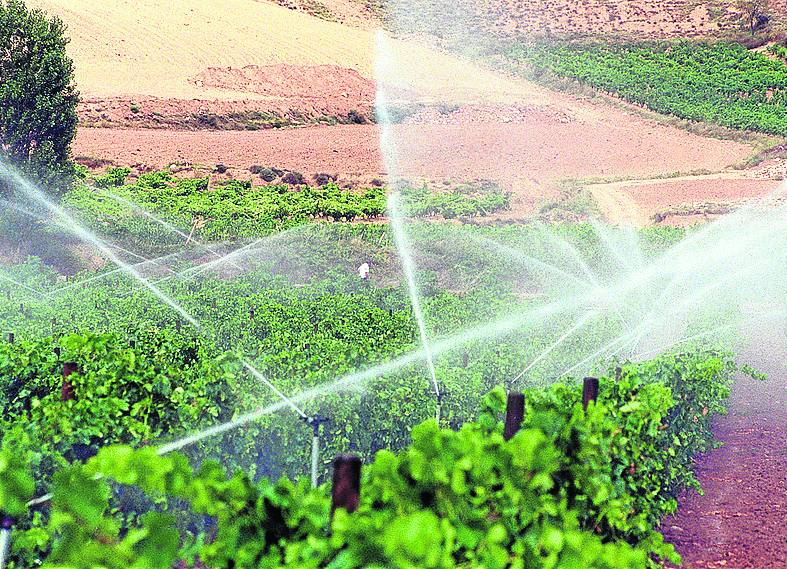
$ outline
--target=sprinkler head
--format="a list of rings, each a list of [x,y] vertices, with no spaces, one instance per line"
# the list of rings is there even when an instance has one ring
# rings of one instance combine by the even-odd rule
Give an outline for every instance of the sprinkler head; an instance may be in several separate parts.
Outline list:
[[[319,437],[320,433],[319,431],[321,425],[326,425],[329,423],[329,419],[327,417],[316,414],[315,415],[308,417],[303,418],[304,422],[311,426],[315,437]]]

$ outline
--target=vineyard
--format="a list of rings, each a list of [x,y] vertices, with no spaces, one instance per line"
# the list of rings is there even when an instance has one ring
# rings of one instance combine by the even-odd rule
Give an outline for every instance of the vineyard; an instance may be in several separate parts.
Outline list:
[[[669,253],[688,238],[683,230],[666,228],[621,233],[593,225],[478,227],[412,221],[406,230],[417,255],[423,312],[433,344],[439,397],[432,390],[420,356],[418,331],[394,241],[387,225],[304,221],[302,225],[252,240],[193,242],[151,260],[133,262],[130,270],[86,270],[66,279],[36,258],[2,269],[0,327],[11,334],[0,348],[4,480],[2,509],[14,517],[13,560],[22,567],[44,560],[53,566],[168,567],[177,560],[197,560],[212,567],[298,566],[395,567],[511,566],[641,567],[649,557],[678,561],[677,553],[658,534],[659,520],[675,510],[678,491],[696,486],[691,457],[713,446],[709,420],[724,409],[735,364],[718,346],[734,346],[730,328],[707,325],[731,317],[717,306],[685,316],[686,305],[666,297],[656,306],[644,290],[620,291],[629,298],[613,310],[562,301],[583,294],[587,277],[600,286],[619,286],[619,247],[635,245],[643,263],[685,264]],[[122,249],[158,242],[117,223],[128,210],[116,211],[100,187],[84,187],[63,197],[91,226],[104,227]],[[357,512],[331,514],[330,479],[332,458],[349,450],[365,460]],[[521,434],[504,441],[499,421],[505,390],[527,393]],[[602,375],[597,403],[583,411],[578,383],[582,371]],[[314,434],[319,434],[315,490],[301,477],[308,474]],[[163,192],[179,188],[188,204],[193,182],[166,181]],[[681,338],[658,336],[677,317],[684,321]],[[148,202],[165,212],[168,201],[149,184]],[[372,264],[371,280],[360,279],[355,269],[363,259]],[[134,185],[109,185],[129,199],[144,180]],[[51,500],[29,508],[26,501],[51,492]],[[184,210],[172,210],[166,222],[179,223]],[[167,293],[164,304],[142,280]]]
[[[374,220],[386,214],[386,195],[382,186],[358,191],[343,189],[333,182],[317,187],[300,184],[276,184],[254,185],[249,181],[232,180],[209,187],[209,178],[177,178],[167,172],[153,172],[140,175],[133,183],[125,183],[130,170],[126,168],[109,168],[106,173],[87,179],[64,196],[63,203],[79,214],[80,218],[91,227],[101,228],[110,236],[145,252],[164,251],[184,237],[171,231],[172,224],[192,228],[193,237],[214,241],[265,236],[316,220],[337,221]],[[451,191],[434,192],[425,187],[404,187],[401,191],[403,209],[415,217],[437,217],[449,218],[486,216],[510,208],[510,196],[491,183],[467,184]],[[150,213],[167,218],[170,228],[151,217]]]
[[[509,56],[532,67],[535,75],[547,71],[557,75],[573,78],[582,83],[661,113],[695,121],[704,121],[736,129],[750,130],[787,136],[787,67],[783,62],[771,60],[762,54],[751,52],[741,45],[720,42],[713,44],[679,42],[625,45],[579,44],[564,44],[545,46],[516,46],[509,51]]]
[[[787,170],[781,147],[755,147],[775,138],[750,135],[711,140],[604,98],[548,90],[578,83],[670,116],[787,137],[787,52],[775,33],[781,23],[760,8],[688,1],[488,2],[355,1],[203,2],[140,0],[134,11],[96,0],[39,3],[63,20],[16,0],[0,0],[0,481],[0,569],[656,569],[668,567],[776,567],[786,557],[778,540],[784,496],[783,362],[786,284],[784,256],[776,254],[787,233],[786,183],[766,195],[759,189]],[[611,211],[645,219],[633,194],[657,181],[678,185],[736,183],[724,211],[708,207],[697,225],[613,225]],[[277,130],[232,121],[235,134],[199,117],[268,117],[315,116],[345,108],[348,124],[277,125]],[[747,13],[751,36],[769,43],[759,52],[726,42],[656,41],[738,29]],[[508,43],[596,33],[615,26],[643,43]],[[153,145],[141,125],[186,129]],[[102,131],[109,147],[78,148],[85,131]],[[369,23],[372,14],[386,30],[349,29],[346,22]],[[764,160],[747,172],[732,172],[746,155]],[[756,181],[758,197],[744,202],[738,189]],[[375,100],[374,123],[358,114]]]

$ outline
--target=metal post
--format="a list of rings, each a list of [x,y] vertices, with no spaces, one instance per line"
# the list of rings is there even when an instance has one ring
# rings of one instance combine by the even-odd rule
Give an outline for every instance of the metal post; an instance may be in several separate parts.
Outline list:
[[[328,423],[327,418],[317,415],[316,416],[305,418],[306,423],[312,426],[313,434],[311,452],[311,479],[312,487],[317,487],[319,483],[319,462],[320,440],[320,426]]]
[[[361,463],[360,457],[354,455],[344,454],[336,457],[334,463],[331,514],[338,508],[343,508],[349,513],[356,511],[359,505],[360,497],[360,485]]]
[[[11,535],[13,524],[13,519],[9,516],[3,516],[0,522],[0,569],[4,569],[8,563],[10,551],[11,539]]]
[[[520,430],[524,416],[524,405],[525,401],[524,394],[520,392],[509,392],[507,399],[504,433],[504,438],[507,442]]]
[[[61,387],[61,401],[66,401],[73,400],[75,396],[74,393],[73,386],[68,379],[71,374],[78,372],[78,365],[74,362],[65,362],[63,366],[63,373],[62,371],[63,381]]]
[[[592,377],[585,377],[583,384],[582,402],[583,408],[585,411],[590,401],[596,401],[599,389],[599,379]]]

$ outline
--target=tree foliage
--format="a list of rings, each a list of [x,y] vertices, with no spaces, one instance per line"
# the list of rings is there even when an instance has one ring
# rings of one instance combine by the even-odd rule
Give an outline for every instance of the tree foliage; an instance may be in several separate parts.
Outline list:
[[[76,111],[78,96],[74,80],[73,62],[66,53],[65,24],[58,18],[48,18],[44,11],[28,9],[22,0],[8,0],[0,5],[0,158],[9,161],[53,193],[64,191],[73,172],[73,165],[70,159],[70,145],[75,136],[78,121]],[[10,193],[10,188],[0,186],[4,194]]]

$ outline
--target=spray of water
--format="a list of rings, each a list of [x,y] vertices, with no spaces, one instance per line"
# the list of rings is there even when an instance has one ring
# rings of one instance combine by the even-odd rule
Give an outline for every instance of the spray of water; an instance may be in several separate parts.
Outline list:
[[[399,193],[393,193],[388,198],[387,209],[396,247],[400,257],[408,288],[409,296],[419,332],[420,341],[424,351],[426,364],[437,403],[436,408],[436,419],[440,421],[441,409],[441,395],[431,351],[415,275],[415,266],[404,226]],[[385,56],[389,51],[389,41],[385,33],[381,29],[376,36],[377,53],[375,74],[377,78],[375,109],[378,119],[380,138],[380,145],[386,170],[391,184],[397,185],[398,168],[392,134],[392,124],[387,93],[383,79],[390,74],[389,61]]]
[[[0,274],[0,279],[5,281],[11,284],[24,289],[31,292],[39,298],[43,297],[44,293],[16,280],[1,273]]]
[[[182,307],[154,284],[147,279],[133,266],[126,263],[117,257],[110,248],[105,245],[103,241],[81,225],[63,209],[48,199],[44,193],[5,162],[0,159],[0,177],[11,183],[29,199],[43,206],[59,219],[80,239],[93,245],[124,272],[139,282],[152,292],[154,296],[171,308],[199,332],[205,333],[201,323],[197,320]],[[305,412],[292,401],[285,396],[248,361],[244,359],[242,363],[247,370],[252,370],[255,377],[260,380],[267,386],[286,404],[302,417],[306,417]]]
[[[193,235],[186,233],[177,227],[146,209],[135,203],[104,188],[102,193],[121,204],[131,209],[135,212],[149,219],[175,234],[186,239],[186,244],[193,243],[200,249],[210,254],[218,259],[222,259],[224,257],[210,246],[203,243],[193,237]],[[235,268],[240,269],[243,268],[230,262]]]
[[[398,193],[393,193],[388,200],[388,211],[391,228],[393,232],[395,244],[401,260],[408,287],[408,291],[415,319],[418,327],[420,340],[423,349],[428,370],[437,402],[437,420],[439,421],[441,412],[440,408],[441,394],[436,375],[433,356],[430,345],[422,310],[419,290],[415,278],[415,264],[413,260],[409,243],[403,226]]]

